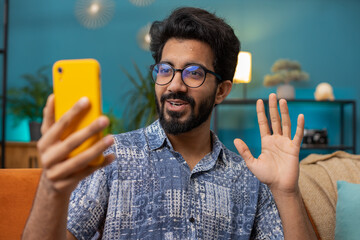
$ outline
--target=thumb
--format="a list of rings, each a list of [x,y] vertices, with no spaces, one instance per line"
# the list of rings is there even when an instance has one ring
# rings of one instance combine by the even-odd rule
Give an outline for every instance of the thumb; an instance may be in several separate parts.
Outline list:
[[[43,110],[43,119],[41,127],[41,132],[43,136],[54,123],[55,122],[54,103],[54,94],[50,94],[48,98],[45,106]]]
[[[103,167],[110,164],[116,159],[116,155],[113,153],[106,155],[103,157],[105,158],[103,164],[102,162],[101,167]]]
[[[234,144],[237,149],[239,153],[245,161],[247,165],[251,164],[254,160],[254,158],[245,142],[240,139],[235,139],[234,142]]]

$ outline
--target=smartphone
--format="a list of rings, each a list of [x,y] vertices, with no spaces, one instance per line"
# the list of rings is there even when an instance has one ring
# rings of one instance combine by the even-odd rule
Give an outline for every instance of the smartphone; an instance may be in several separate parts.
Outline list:
[[[85,97],[89,99],[91,107],[79,117],[73,121],[62,134],[60,139],[64,139],[72,133],[86,127],[97,118],[102,115],[101,78],[100,64],[94,59],[75,59],[71,60],[60,60],[54,63],[53,68],[53,86],[55,98],[55,120],[58,121],[80,98]],[[102,132],[100,132],[92,136],[69,154],[70,158],[84,151],[98,141],[103,137]],[[103,156],[99,156],[90,163],[90,165],[95,166],[100,164],[104,161]]]

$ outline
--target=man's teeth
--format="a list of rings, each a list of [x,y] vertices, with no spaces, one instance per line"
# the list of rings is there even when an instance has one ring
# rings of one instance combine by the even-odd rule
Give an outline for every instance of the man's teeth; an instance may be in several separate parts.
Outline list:
[[[171,105],[176,106],[181,106],[183,104],[171,102],[170,101]]]

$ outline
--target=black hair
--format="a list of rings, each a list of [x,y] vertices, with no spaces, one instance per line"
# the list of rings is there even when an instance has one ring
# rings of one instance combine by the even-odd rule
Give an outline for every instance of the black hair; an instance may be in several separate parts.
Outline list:
[[[221,76],[223,80],[232,80],[234,75],[237,62],[237,56],[240,50],[240,43],[233,30],[224,20],[205,10],[197,8],[187,7],[182,7],[174,10],[167,18],[162,21],[155,21],[152,25],[150,31],[151,40],[150,49],[155,62],[157,63],[161,60],[163,48],[165,44],[170,38],[187,39],[192,39],[201,41],[209,44],[214,54],[215,58],[213,63],[215,72]]]

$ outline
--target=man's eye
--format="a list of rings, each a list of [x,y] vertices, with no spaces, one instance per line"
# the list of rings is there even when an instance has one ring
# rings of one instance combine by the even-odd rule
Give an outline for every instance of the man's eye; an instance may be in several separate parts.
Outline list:
[[[161,68],[160,70],[159,68],[159,73],[162,74],[164,74],[171,73],[171,69],[169,68]]]
[[[192,70],[194,71],[186,70],[188,71],[184,71],[184,75],[187,77],[190,77],[195,79],[199,79],[203,77],[204,75],[204,73],[202,71],[198,70]]]

